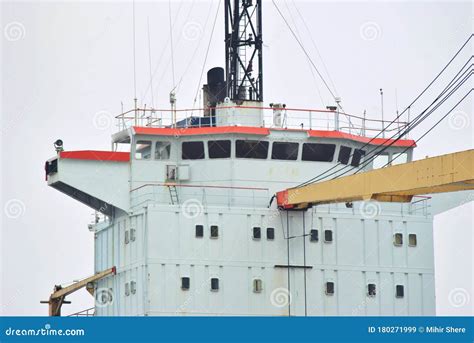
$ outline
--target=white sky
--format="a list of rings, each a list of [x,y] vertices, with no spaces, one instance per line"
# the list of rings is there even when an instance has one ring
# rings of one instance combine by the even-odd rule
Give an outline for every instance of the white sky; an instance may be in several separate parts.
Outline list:
[[[44,161],[54,155],[53,141],[62,137],[67,150],[109,150],[110,135],[116,130],[111,116],[120,113],[122,101],[127,109],[132,106],[134,94],[133,79],[132,2],[44,2],[2,1],[1,6],[1,135],[2,222],[1,239],[1,314],[6,315],[45,315],[48,308],[38,302],[48,298],[54,284],[67,282],[93,274],[93,234],[86,229],[92,219],[91,210],[46,185],[44,181]],[[472,32],[474,15],[471,2],[383,2],[295,1],[307,23],[347,112],[360,115],[365,108],[371,117],[379,117],[380,109],[379,88],[383,88],[385,96],[385,118],[393,119],[396,108],[396,96],[401,110],[432,80]],[[306,59],[271,3],[264,2],[264,102],[282,102],[291,107],[323,108],[332,102],[320,80],[312,78]],[[435,219],[436,288],[438,315],[473,315],[473,206],[471,201]],[[183,1],[173,1],[175,66],[177,80],[183,80],[178,90],[178,107],[192,106],[218,1]],[[136,1],[136,29],[137,93],[140,103],[150,104],[147,23],[150,22],[152,69],[157,70],[153,81],[155,106],[168,108],[168,93],[172,87],[169,45],[168,1],[144,2]],[[414,157],[419,158],[473,148],[472,97],[420,142]],[[304,44],[317,66],[324,72],[324,68],[295,9],[293,1],[276,0],[291,24],[296,23]],[[223,35],[223,11],[221,7],[205,70],[224,64]],[[63,307],[66,314],[93,306],[92,297],[84,290],[70,297],[74,304]],[[448,103],[411,135],[417,138],[450,108]],[[472,43],[448,73],[451,77],[472,53]],[[452,99],[458,99],[473,85],[470,81]],[[421,103],[426,105],[435,93],[429,93]],[[413,108],[412,114],[423,109],[420,105]]]

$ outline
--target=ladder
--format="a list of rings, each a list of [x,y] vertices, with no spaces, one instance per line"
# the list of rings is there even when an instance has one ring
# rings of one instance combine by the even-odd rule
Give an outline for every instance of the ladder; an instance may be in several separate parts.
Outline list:
[[[170,195],[171,203],[172,205],[177,204],[179,204],[178,192],[176,186],[177,185],[168,185],[168,187]]]

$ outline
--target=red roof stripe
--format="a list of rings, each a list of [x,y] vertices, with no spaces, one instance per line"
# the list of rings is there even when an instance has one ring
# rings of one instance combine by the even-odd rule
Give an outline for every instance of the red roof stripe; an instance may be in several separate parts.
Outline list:
[[[377,138],[373,138],[355,135],[338,131],[311,130],[309,129],[308,134],[309,137],[327,138],[340,139],[346,139],[355,141],[363,143],[369,143],[369,141],[371,145],[388,145],[394,141],[393,139]],[[413,140],[405,139],[401,139],[397,141],[391,146],[400,147],[416,147],[416,142]]]
[[[69,159],[92,160],[103,161],[126,162],[130,161],[130,153],[126,152],[101,151],[88,150],[82,151],[64,151],[60,152],[60,158]]]
[[[136,134],[170,136],[191,136],[198,135],[221,134],[242,134],[268,136],[271,133],[269,128],[239,126],[206,127],[186,128],[164,128],[142,127],[134,126],[133,128]],[[308,136],[311,137],[339,139],[345,139],[365,143],[370,143],[372,145],[387,145],[394,141],[392,139],[378,138],[371,139],[370,137],[365,137],[338,131],[288,129],[288,131],[302,131],[307,132]],[[415,141],[404,139],[403,140],[399,140],[392,145],[396,147],[416,147]],[[275,129],[270,130],[286,130],[284,129]]]
[[[219,134],[229,134],[236,133],[240,134],[259,135],[269,135],[270,131],[268,128],[255,127],[233,126],[211,127],[185,128],[163,128],[141,127],[133,126],[134,130],[136,134],[160,135],[165,136],[191,136],[196,135]]]

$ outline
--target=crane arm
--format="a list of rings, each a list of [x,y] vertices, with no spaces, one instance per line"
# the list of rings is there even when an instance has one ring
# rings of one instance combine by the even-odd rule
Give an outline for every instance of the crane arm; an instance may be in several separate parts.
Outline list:
[[[374,170],[326,181],[310,184],[297,188],[288,189],[277,193],[277,205],[283,209],[304,209],[319,204],[368,200],[376,200],[382,202],[411,202],[412,197],[416,195],[450,192],[474,189],[474,149],[458,152]]]
[[[45,303],[49,304],[49,316],[60,316],[62,304],[67,304],[71,302],[65,301],[65,297],[70,294],[86,286],[88,290],[93,296],[93,289],[87,286],[107,276],[116,274],[116,266],[108,269],[91,276],[64,288],[60,286],[55,286],[53,292],[50,296],[49,301],[41,301],[41,303]]]

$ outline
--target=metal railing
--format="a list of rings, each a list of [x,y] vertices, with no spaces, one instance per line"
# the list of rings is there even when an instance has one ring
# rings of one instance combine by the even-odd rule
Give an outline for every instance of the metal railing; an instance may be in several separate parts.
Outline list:
[[[134,208],[150,203],[155,203],[181,205],[200,210],[207,205],[239,206],[255,208],[256,207],[267,207],[270,198],[269,189],[264,188],[229,186],[186,184],[164,183],[147,183],[131,190],[131,207]],[[170,193],[170,187],[176,187],[179,201],[175,204]]]
[[[69,314],[68,317],[87,317],[94,316],[95,314],[95,307],[93,307],[71,314]]]
[[[262,111],[260,127],[307,130],[334,130],[364,136],[374,136],[384,130],[387,135],[395,131],[402,130],[409,123],[400,121],[389,126],[390,121],[367,118],[365,114],[361,116],[328,110],[290,108],[237,106],[220,106],[215,108],[183,109],[172,110],[168,109],[137,108],[122,113],[116,116],[119,132],[132,126],[156,127],[160,128],[167,127],[175,127],[186,128],[214,126],[215,122],[211,123],[208,114],[212,111],[219,111],[217,116],[220,120],[228,118],[236,121],[248,119],[250,110]],[[274,120],[276,111],[280,117],[280,123],[276,126]]]

